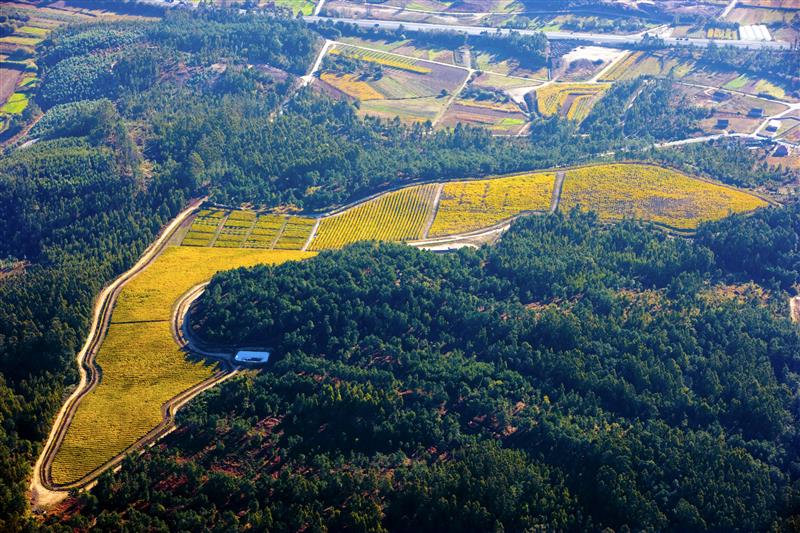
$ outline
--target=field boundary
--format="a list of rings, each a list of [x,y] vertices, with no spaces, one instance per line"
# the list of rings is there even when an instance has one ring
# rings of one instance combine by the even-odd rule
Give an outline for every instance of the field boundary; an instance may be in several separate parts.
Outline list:
[[[95,388],[99,381],[100,369],[95,362],[96,354],[106,335],[114,305],[123,288],[143,271],[166,249],[174,236],[200,207],[208,197],[194,200],[166,226],[133,266],[103,288],[95,300],[93,318],[86,341],[76,356],[80,375],[80,379],[75,389],[62,406],[55,418],[50,433],[34,466],[30,487],[31,499],[36,503],[46,500],[59,500],[59,495],[44,495],[42,491],[61,492],[84,486],[93,481],[105,469],[121,461],[130,448],[123,453],[77,481],[62,485],[53,484],[51,477],[51,463],[59,449],[81,400]],[[170,405],[165,404],[161,409],[169,411]],[[141,444],[139,440],[134,446]]]
[[[436,190],[431,211],[428,216],[422,234],[422,238],[428,238],[430,230],[434,222],[439,209],[441,198],[442,192],[444,187],[444,183],[439,183]]]

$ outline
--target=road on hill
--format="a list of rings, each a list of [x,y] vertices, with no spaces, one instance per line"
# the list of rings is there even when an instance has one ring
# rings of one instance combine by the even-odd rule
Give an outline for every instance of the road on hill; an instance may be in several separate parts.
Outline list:
[[[158,237],[145,251],[137,263],[104,288],[95,301],[90,329],[86,342],[76,356],[80,379],[74,391],[66,400],[56,416],[48,438],[34,467],[30,487],[31,502],[34,508],[46,508],[58,503],[67,496],[69,487],[55,487],[50,483],[49,474],[50,465],[57,452],[80,402],[98,383],[100,374],[95,362],[95,357],[107,331],[114,305],[125,284],[152,263],[164,250],[175,233],[203,202],[205,197],[194,201],[164,228]]]
[[[356,19],[316,16],[304,16],[306,22],[321,22],[325,21],[347,23],[353,24],[364,27],[379,27],[384,29],[393,30],[401,26],[406,29],[413,31],[447,31],[478,35],[486,32],[507,34],[512,31],[525,35],[543,33],[550,40],[579,40],[607,46],[627,46],[640,44],[645,36],[641,34],[631,35],[619,35],[595,33],[578,33],[578,32],[522,30],[476,26],[438,24],[370,19]],[[777,41],[757,41],[729,40],[723,41],[699,38],[677,38],[667,37],[662,40],[668,45],[694,46],[703,48],[707,47],[713,43],[719,46],[730,46],[738,48],[759,49],[789,49],[791,44]]]

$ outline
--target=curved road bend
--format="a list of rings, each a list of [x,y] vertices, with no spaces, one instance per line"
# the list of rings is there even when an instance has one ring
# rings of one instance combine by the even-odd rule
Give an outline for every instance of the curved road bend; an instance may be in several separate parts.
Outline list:
[[[62,406],[57,414],[49,435],[34,466],[30,487],[32,506],[37,507],[48,507],[64,499],[67,495],[67,487],[57,488],[50,483],[49,471],[50,465],[65,435],[70,422],[82,398],[96,386],[99,375],[94,360],[97,350],[101,344],[108,326],[115,301],[125,284],[148,266],[166,247],[169,241],[180,227],[206,199],[202,198],[195,200],[163,229],[157,238],[145,251],[136,264],[105,287],[96,299],[93,311],[92,321],[86,341],[76,356],[80,379],[75,389]]]

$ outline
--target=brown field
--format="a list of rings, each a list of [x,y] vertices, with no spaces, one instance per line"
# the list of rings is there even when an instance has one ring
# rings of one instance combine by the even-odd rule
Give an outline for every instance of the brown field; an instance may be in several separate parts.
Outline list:
[[[359,115],[367,115],[387,119],[398,117],[406,123],[433,121],[441,112],[449,99],[448,95],[457,90],[467,77],[469,71],[465,69],[419,60],[415,62],[411,60],[410,64],[419,71],[413,71],[406,68],[395,68],[388,64],[383,64],[383,76],[378,80],[356,78],[352,75],[336,75],[325,72],[321,73],[317,84],[319,89],[334,97],[348,97],[360,101]],[[380,56],[392,60],[393,56],[388,56],[384,53]],[[398,62],[407,60],[397,58]],[[375,50],[380,55],[382,50]]]
[[[514,111],[511,106],[500,104],[500,108],[496,108],[480,105],[475,105],[474,101],[458,99],[452,104],[442,118],[439,124],[446,127],[454,127],[458,122],[486,127],[495,133],[515,135],[527,124],[527,117],[516,107]]]
[[[23,72],[13,69],[0,68],[0,108],[14,92],[18,82],[21,79]]]

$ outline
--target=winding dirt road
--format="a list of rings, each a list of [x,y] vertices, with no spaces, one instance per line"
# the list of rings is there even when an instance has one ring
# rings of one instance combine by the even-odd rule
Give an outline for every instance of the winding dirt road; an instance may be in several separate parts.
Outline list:
[[[195,200],[163,229],[157,238],[145,251],[137,263],[104,288],[96,298],[91,325],[86,342],[76,356],[80,379],[74,391],[67,399],[55,418],[51,431],[34,466],[30,487],[30,499],[33,508],[47,508],[63,500],[68,494],[68,490],[88,484],[110,465],[105,465],[76,484],[57,486],[53,484],[50,475],[50,465],[63,439],[80,402],[99,382],[99,372],[95,362],[95,356],[105,336],[111,317],[115,301],[126,284],[153,262],[167,246],[174,234],[206,199],[202,198]],[[170,411],[170,406],[165,405],[165,410]]]

